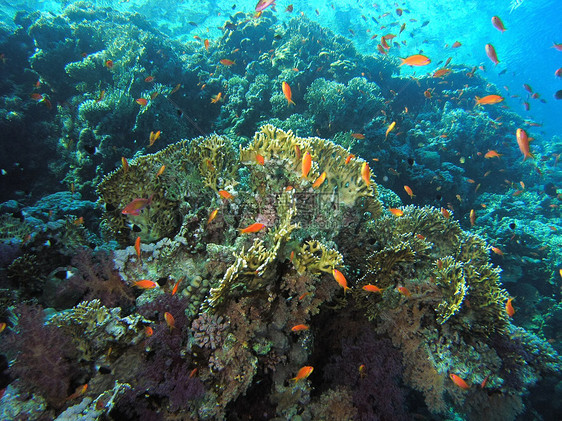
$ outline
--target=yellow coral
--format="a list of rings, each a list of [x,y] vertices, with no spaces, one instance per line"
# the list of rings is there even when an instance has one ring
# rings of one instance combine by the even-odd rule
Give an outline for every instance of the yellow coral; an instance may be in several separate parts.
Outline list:
[[[315,240],[313,241],[308,241],[303,244],[295,255],[293,262],[298,272],[302,274],[307,271],[313,274],[319,274],[323,272],[328,273],[332,273],[333,269],[343,264],[343,257],[337,250],[328,248],[323,244]]]

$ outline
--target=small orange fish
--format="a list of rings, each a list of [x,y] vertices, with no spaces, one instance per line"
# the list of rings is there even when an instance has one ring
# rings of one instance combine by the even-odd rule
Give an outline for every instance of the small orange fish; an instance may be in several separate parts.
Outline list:
[[[127,215],[139,216],[141,211],[151,204],[152,196],[147,199],[143,198],[139,198],[135,199],[125,206],[121,213]]]
[[[133,285],[141,289],[152,289],[156,288],[158,284],[152,281],[144,279],[144,280],[137,281],[133,282]]]
[[[263,156],[261,154],[257,153],[256,156],[256,161],[258,164],[263,166],[265,164],[265,160]]]
[[[488,159],[495,158],[499,158],[504,154],[500,154],[496,151],[494,150],[489,150],[484,156],[484,158]]]
[[[469,389],[469,385],[466,383],[467,382],[458,376],[458,375],[451,373],[449,376],[454,383],[459,387],[465,390]]]
[[[385,136],[385,141],[387,138],[389,133],[395,128],[396,124],[396,123],[394,120],[389,126],[386,131]]]
[[[219,209],[220,208],[215,208],[210,214],[207,223],[207,225],[211,223],[216,217],[218,213]]]
[[[205,39],[204,42],[204,46],[207,52],[209,51],[209,49],[210,43],[208,39]]]
[[[335,269],[333,269],[333,276],[337,283],[344,288],[344,295],[348,289],[350,289],[348,286],[347,281],[345,277],[339,270]]]
[[[371,178],[371,174],[369,166],[367,162],[363,162],[361,169],[361,176],[366,185],[369,186],[370,184]]]
[[[382,289],[376,286],[371,284],[367,284],[362,287],[362,289],[368,292],[378,293],[382,293],[383,291]]]
[[[351,154],[349,154],[346,158],[345,163],[346,165],[350,163],[349,162],[351,161],[351,159],[355,158],[355,155]]]
[[[450,73],[452,71],[449,69],[443,68],[435,71],[432,76],[434,78],[438,78],[443,77]]]
[[[398,286],[397,289],[399,292],[401,294],[406,297],[411,297],[411,293],[410,292],[407,288],[402,286]]]
[[[234,195],[233,195],[229,192],[225,190],[219,190],[218,193],[223,199],[230,200],[234,198]]]
[[[156,178],[158,178],[164,171],[166,167],[165,165],[162,165],[156,174]]]
[[[406,58],[401,58],[401,62],[400,66],[404,65],[415,66],[423,66],[427,65],[431,63],[431,60],[427,57],[423,55],[419,54],[415,54],[417,55],[413,55]]]
[[[153,82],[155,79],[155,77],[153,76],[148,76],[143,80],[147,83]]]
[[[181,85],[179,82],[172,90],[170,93],[170,95],[176,92],[180,89]]]
[[[86,391],[88,387],[88,384],[85,384],[81,386],[78,386],[73,394],[66,398],[67,401],[75,399],[83,395]]]
[[[366,374],[366,368],[365,364],[361,364],[358,368],[358,373],[359,371],[360,378],[364,378]]]
[[[509,317],[513,317],[515,313],[515,312],[514,308],[512,304],[513,298],[509,298],[506,303],[505,306],[506,313],[507,313]]]
[[[84,217],[82,216],[73,221],[73,224],[77,226],[79,226],[83,224],[84,222]]]
[[[229,59],[220,59],[220,63],[223,65],[228,67],[234,65],[235,63],[235,62]]]
[[[155,132],[151,131],[149,137],[149,147],[153,145],[158,138],[160,137],[161,131],[159,130]]]
[[[395,216],[400,217],[404,215],[404,213],[401,209],[395,208],[388,208],[389,211]]]
[[[183,277],[179,279],[175,284],[172,290],[171,295],[175,295],[177,293],[179,285],[184,278]]]
[[[315,181],[312,185],[313,188],[315,189],[319,187],[323,184],[325,180],[327,175],[326,172],[323,172]]]
[[[240,230],[240,232],[244,234],[247,233],[254,233],[258,232],[265,227],[265,225],[261,223],[254,223],[247,227]]]
[[[141,238],[139,237],[137,237],[135,241],[134,249],[135,249],[138,258],[140,261],[141,255]]]
[[[127,159],[124,157],[121,158],[124,173],[126,173],[129,169],[129,167]]]
[[[487,55],[494,64],[496,65],[500,62],[499,61],[497,57],[497,54],[494,47],[490,44],[486,44],[485,46],[485,50]]]
[[[474,210],[475,209],[471,209],[469,215],[471,226],[474,226],[475,224],[476,218],[476,214]]]
[[[1,323],[0,324],[0,333],[2,333],[5,329],[7,327],[7,323],[3,322]]]
[[[306,178],[308,174],[310,171],[312,163],[311,154],[307,151],[303,157],[302,162],[302,178]]]
[[[352,133],[351,136],[356,139],[361,140],[365,139],[365,136],[363,134],[359,133]]]
[[[449,211],[445,208],[441,208],[441,212],[444,217],[448,219],[451,215]]]
[[[503,33],[506,29],[501,19],[497,16],[493,16],[491,19],[493,26],[501,32]]]
[[[504,98],[498,95],[488,95],[481,98],[477,96],[475,98],[477,106],[478,105],[484,105],[495,104],[503,101],[505,99]]]
[[[503,251],[497,247],[493,247],[492,245],[491,250],[496,254],[502,256],[504,255]]]
[[[292,380],[296,383],[300,380],[306,379],[313,371],[313,367],[311,366],[305,366],[300,369],[295,377],[290,380]]]
[[[153,328],[149,326],[145,326],[144,328],[144,332],[147,337],[151,337],[154,333],[154,332]]]
[[[453,48],[457,48],[461,46],[462,45],[459,41],[455,41],[451,46]]]
[[[286,81],[283,81],[282,84],[282,90],[284,95],[288,102],[288,105],[296,105],[294,101],[292,101],[292,93],[291,89],[289,85]]]
[[[308,330],[309,328],[309,326],[304,324],[299,324],[294,326],[290,329],[294,332],[302,331],[304,330]]]
[[[216,103],[225,101],[222,95],[222,92],[220,92],[216,95],[212,96],[211,101],[211,103]]]
[[[145,106],[148,104],[148,100],[144,98],[139,98],[135,100],[136,103],[144,107]]]
[[[404,184],[404,189],[406,192],[410,197],[411,198],[415,197],[415,195],[414,195],[412,190],[409,186],[405,185]]]
[[[167,312],[164,313],[164,318],[167,324],[171,331],[175,326],[175,320],[171,313]]]
[[[481,383],[481,388],[484,388],[486,385],[487,381],[489,377],[489,375],[487,375],[483,380]]]
[[[533,138],[529,138],[525,130],[518,128],[516,131],[516,139],[520,150],[523,155],[523,162],[528,158],[535,158],[534,156],[530,151],[530,142]]]
[[[113,69],[114,65],[114,62],[110,59],[109,59],[105,61],[105,65],[109,70]]]

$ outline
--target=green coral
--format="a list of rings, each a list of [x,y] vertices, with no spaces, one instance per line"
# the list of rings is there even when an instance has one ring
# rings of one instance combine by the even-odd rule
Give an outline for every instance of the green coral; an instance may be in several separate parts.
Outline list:
[[[467,286],[462,263],[456,261],[451,257],[447,257],[439,261],[437,276],[435,278],[435,283],[439,286],[444,299],[437,307],[436,312],[438,316],[437,321],[441,324],[445,323],[449,318],[459,311],[467,292]]]

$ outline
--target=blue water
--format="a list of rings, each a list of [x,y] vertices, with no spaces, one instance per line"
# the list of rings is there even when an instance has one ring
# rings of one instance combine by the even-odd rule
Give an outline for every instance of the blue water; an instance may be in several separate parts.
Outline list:
[[[562,52],[552,47],[562,43],[562,1],[554,0],[345,1],[279,0],[260,15],[255,12],[257,0],[201,1],[103,0],[89,2],[0,0],[0,336],[1,362],[10,369],[0,373],[0,419],[52,419],[63,411],[104,412],[109,419],[332,419],[336,420],[477,419],[526,420],[559,420],[562,416],[562,216],[562,101],[553,96],[562,89],[562,79],[553,73],[562,67]],[[237,156],[265,122],[312,140],[282,151],[247,151],[244,159]],[[215,134],[228,136],[232,145],[220,148],[220,159],[195,149],[202,140],[184,144],[202,155],[173,154],[176,141]],[[95,299],[112,310],[112,327],[99,317],[85,334],[78,303]],[[272,233],[292,210],[282,199],[293,192],[315,210],[295,206],[293,233],[274,242]],[[342,254],[342,261],[316,269],[312,261],[332,248]],[[533,155],[523,158],[516,139],[516,130],[525,128]],[[429,66],[399,66],[401,60],[418,54],[429,57]],[[475,107],[475,98],[491,94],[502,95],[502,103]],[[334,140],[330,155],[322,156],[319,138]],[[486,43],[494,46],[500,64],[494,65],[485,52]],[[395,35],[386,54],[381,54],[381,36]],[[320,173],[325,170],[348,178],[340,185]],[[220,285],[225,291],[212,311],[207,307]],[[460,298],[457,309],[442,323],[436,320]],[[119,338],[114,331],[131,321],[120,316],[138,317]],[[452,73],[440,79],[431,76],[446,63]],[[336,201],[357,186],[361,198]],[[499,16],[507,30],[502,33],[491,24],[492,16]],[[221,174],[206,185],[200,179],[218,168]],[[256,268],[241,267],[254,249]],[[145,158],[171,145],[171,155]],[[309,379],[295,379],[300,368],[308,368]],[[308,256],[304,250],[317,240],[320,248]],[[346,63],[362,67],[346,74]]]

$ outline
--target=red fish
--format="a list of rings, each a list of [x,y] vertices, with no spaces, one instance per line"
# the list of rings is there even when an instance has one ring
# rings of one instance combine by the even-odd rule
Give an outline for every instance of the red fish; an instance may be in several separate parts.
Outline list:
[[[148,76],[143,80],[147,83],[150,83],[154,81],[155,79],[155,77],[153,76]]]
[[[109,70],[113,69],[114,65],[114,62],[110,59],[109,59],[105,61],[105,65]]]
[[[153,328],[149,326],[145,326],[144,331],[146,336],[149,337],[153,335],[154,333],[154,332]]]
[[[295,378],[290,379],[296,382],[295,383],[299,381],[299,380],[306,379],[313,371],[313,367],[311,366],[305,366],[300,369],[299,370]]]
[[[140,215],[140,212],[151,204],[153,196],[152,194],[148,199],[144,198],[137,198],[132,201],[128,204],[123,209],[121,213],[123,214],[136,216]]]
[[[516,137],[519,148],[524,157],[523,160],[524,161],[528,158],[534,158],[534,156],[530,151],[530,149],[529,144],[532,139],[528,137],[526,131],[520,128],[518,128],[516,132]]]
[[[334,278],[340,286],[344,288],[344,295],[348,289],[350,289],[348,286],[347,281],[344,275],[338,270],[337,269],[333,269],[333,276]]]
[[[507,313],[509,317],[513,317],[515,313],[515,312],[514,308],[512,304],[513,298],[509,298],[505,305],[506,313]]]
[[[140,261],[141,255],[141,247],[140,249],[141,243],[141,238],[139,237],[137,237],[134,247],[138,258]]]
[[[284,95],[288,102],[288,105],[296,105],[292,99],[292,93],[291,89],[289,85],[286,81],[283,81],[282,84],[282,90]]]
[[[469,389],[469,385],[462,378],[455,374],[451,373],[449,376],[454,383],[459,387],[465,390]]]
[[[240,230],[241,233],[254,233],[258,232],[265,227],[265,225],[261,223],[254,223],[247,227]]]
[[[497,57],[497,54],[494,47],[490,44],[486,44],[485,46],[485,50],[487,55],[494,64],[496,65],[500,62],[499,61]]]
[[[502,21],[498,16],[493,16],[491,20],[494,27],[503,33],[506,30]]]
[[[504,98],[498,95],[488,95],[481,98],[477,96],[475,97],[477,106],[478,105],[484,105],[495,104],[503,101],[505,99]]]
[[[294,326],[290,329],[294,332],[302,331],[304,330],[308,330],[309,328],[309,326],[304,324],[299,324]]]
[[[144,279],[144,280],[137,281],[133,282],[133,285],[141,289],[152,289],[156,288],[158,284],[152,281]]]
[[[220,59],[220,62],[221,64],[226,66],[229,67],[235,64],[235,62],[229,59]]]
[[[205,39],[204,42],[204,46],[207,52],[209,51],[209,47],[210,43],[208,39]]]

